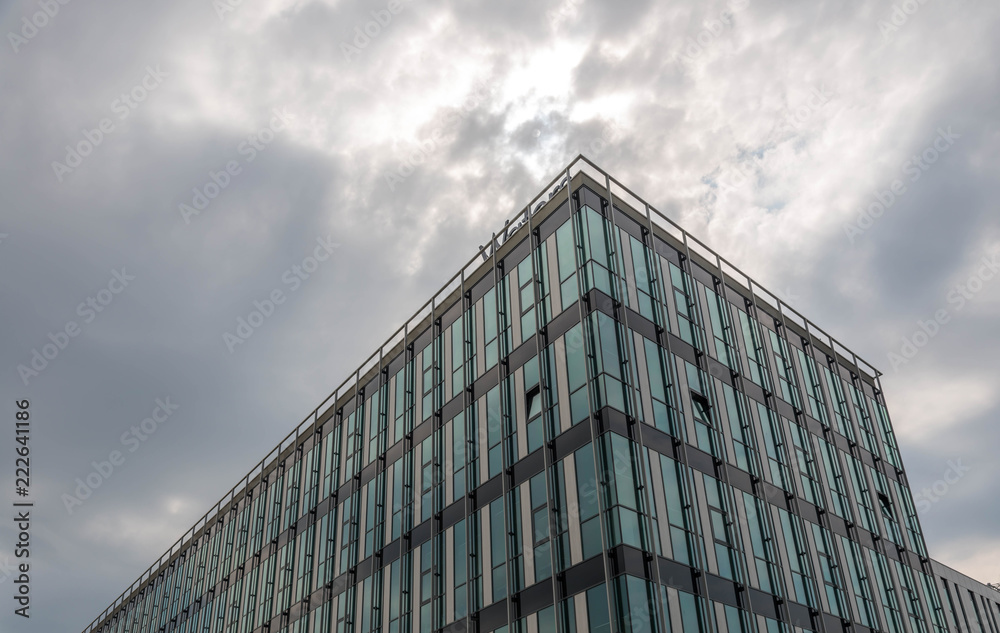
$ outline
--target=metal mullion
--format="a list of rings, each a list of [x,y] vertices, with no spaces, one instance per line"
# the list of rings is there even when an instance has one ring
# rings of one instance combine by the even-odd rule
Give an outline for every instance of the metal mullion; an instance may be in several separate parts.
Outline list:
[[[817,614],[816,618],[819,623],[820,629],[820,633],[825,633],[826,629],[825,619],[821,615],[822,598],[820,589],[822,583],[815,569],[812,569],[812,578],[816,591],[816,599],[821,608],[816,609]],[[816,363],[813,352],[816,349],[815,342],[811,329],[806,325],[805,330],[808,337],[808,345],[809,349],[806,352],[807,360],[812,363],[814,368]],[[821,507],[817,507],[820,524],[826,529],[832,533],[830,529],[830,523],[827,510]],[[832,432],[832,424],[824,425],[824,441],[827,441],[836,451],[836,443],[828,441],[826,437],[827,433]],[[810,451],[815,452],[814,445],[811,438],[814,435],[806,428]],[[817,382],[819,382],[821,393],[823,388],[821,376],[817,375]],[[809,558],[811,567],[813,558],[811,555]],[[818,472],[821,479],[825,473]],[[830,489],[830,481],[825,488]],[[806,368],[803,368],[803,378],[805,373]],[[799,520],[804,521],[800,514]],[[796,500],[796,509],[798,509],[798,504]],[[831,412],[827,410],[827,416]],[[805,411],[805,402],[804,404],[803,411]],[[813,462],[818,464],[817,459]]]
[[[886,560],[886,561],[891,560],[891,557],[886,555],[885,550],[887,546],[885,542],[886,539],[879,535],[873,535],[875,538],[877,550]],[[901,583],[897,580],[893,589],[896,595],[898,603],[901,605],[906,605],[906,597],[902,592]],[[859,373],[855,373],[852,370],[852,382],[860,382],[860,365],[857,356],[851,351],[851,359]],[[874,485],[874,481],[867,468],[862,468],[862,475],[868,483],[870,492],[873,492],[877,490]],[[871,580],[873,576],[870,560],[865,560],[871,558],[862,556],[862,562],[868,572],[869,584],[870,590],[872,584]],[[880,509],[877,508],[878,500],[876,499],[869,499],[877,506],[873,511],[877,516],[876,521],[881,522],[880,513]],[[867,405],[863,388],[859,389],[860,393],[861,407],[867,407]],[[883,461],[880,456],[872,454],[877,468],[879,462]],[[883,610],[880,608],[876,608],[876,619],[880,618],[877,613]],[[894,571],[890,569],[890,576],[895,577]],[[864,467],[865,466],[864,462],[859,459]],[[902,610],[900,610],[900,616],[903,616]],[[857,385],[852,385],[852,387],[857,388]],[[873,599],[876,591],[873,591]],[[887,565],[892,566],[887,561]],[[898,551],[898,545],[896,545]]]
[[[408,622],[412,622],[412,608],[413,598],[412,559],[411,541],[413,501],[412,497],[413,491],[412,457],[413,445],[412,441],[414,397],[413,384],[414,362],[413,343],[410,337],[409,321],[403,325],[403,357],[402,378],[404,382],[403,389],[403,417],[402,456],[398,463],[402,471],[401,481],[400,536],[398,545],[400,566],[400,611],[398,619],[401,627]],[[337,614],[332,614],[334,622]],[[406,599],[405,604],[403,598],[405,594]]]
[[[505,534],[504,542],[505,550],[505,596],[508,625],[513,625],[514,618],[513,598],[511,594],[511,545],[513,537],[511,514],[507,509],[512,465],[505,464],[508,456],[504,406],[504,384],[503,367],[508,365],[507,355],[501,356],[501,348],[503,334],[500,321],[500,314],[503,308],[497,262],[498,241],[495,232],[491,239],[491,263],[494,295],[496,299],[496,311],[493,316],[496,325],[497,339],[497,362],[496,367],[500,412],[500,434],[502,495],[501,500],[503,505]],[[488,571],[492,576],[493,569],[498,565],[491,558],[491,569],[483,571],[484,575]],[[487,439],[487,473],[489,468],[489,443]],[[486,429],[488,439],[489,423],[489,413],[487,410]],[[484,312],[484,322],[488,317]],[[484,606],[487,599],[484,595]],[[484,355],[486,345],[484,340]]]
[[[554,498],[552,478],[554,474],[554,438],[550,437],[546,417],[550,403],[546,401],[546,391],[545,370],[542,363],[541,341],[540,340],[542,327],[548,327],[541,324],[541,308],[544,304],[536,286],[540,278],[536,248],[540,250],[545,243],[539,239],[536,247],[535,240],[540,237],[535,233],[530,206],[525,209],[528,225],[529,255],[532,259],[533,294],[536,298],[535,307],[535,332],[532,338],[534,339],[539,382],[539,396],[542,400],[542,412],[540,420],[543,430],[544,439],[542,448],[547,501],[547,510],[549,514],[549,535],[552,596],[558,631],[562,631],[562,620],[559,616],[559,607],[556,576],[556,548],[553,535],[556,531],[552,529],[553,512],[550,506]],[[526,409],[525,433],[527,433],[528,413]],[[533,519],[529,516],[529,526],[533,526]]]
[[[469,536],[469,527],[471,523],[471,500],[474,493],[469,486],[470,474],[472,469],[469,458],[471,435],[468,431],[470,426],[469,413],[469,398],[472,375],[469,371],[470,344],[467,338],[469,306],[465,304],[471,299],[466,293],[466,268],[462,268],[460,280],[460,302],[462,326],[462,343],[463,383],[466,383],[462,390],[462,420],[465,430],[463,434],[465,442],[464,451],[465,484],[463,497],[464,523],[466,547],[468,554],[473,541]],[[472,611],[468,606],[473,603],[470,597],[473,581],[473,575],[467,559],[460,564],[466,564],[466,581],[465,585],[466,599],[466,612],[464,617],[465,625],[464,630],[469,631],[473,630],[471,617]],[[460,562],[454,561],[457,566]]]
[[[705,576],[707,569],[707,559],[701,555],[704,549],[704,537],[699,514],[691,511],[694,522],[693,528],[697,530],[693,537],[701,540],[701,546],[688,553],[695,564],[695,569],[699,590],[699,597],[708,600],[707,580]],[[692,498],[696,496],[695,491],[693,470],[689,465],[687,450],[687,444],[682,437],[673,437],[674,448],[679,450],[684,468],[684,477],[681,481],[683,486],[686,479],[688,489],[685,493],[686,508],[682,508],[682,512],[693,510]],[[675,383],[676,357],[673,352],[668,328],[657,328],[658,347],[665,348],[667,356],[665,380]],[[655,239],[652,220],[652,208],[645,203],[647,223],[651,239]],[[682,403],[681,404],[680,419],[677,429],[685,436],[686,432]],[[669,307],[664,293],[662,307],[665,321],[669,326]],[[669,270],[667,275],[659,275],[660,289],[666,294],[665,283],[669,283]],[[703,610],[709,622],[714,621],[714,615],[706,605]],[[673,384],[667,386],[668,395],[673,388],[674,396],[679,395]],[[669,539],[669,518],[667,518],[667,531]],[[653,256],[656,257],[654,241],[653,246]]]
[[[841,560],[840,551],[835,540],[836,533],[830,527],[828,518],[826,525],[822,526],[830,536],[830,549],[832,554],[836,557],[837,566],[837,570],[844,582],[842,584],[847,585],[849,581],[845,572],[844,560]],[[759,316],[761,312],[757,304],[756,293],[753,287],[755,285],[752,279],[748,281],[750,286],[749,290],[750,300],[753,306],[754,311],[753,320],[757,321],[756,325],[759,333],[760,329]],[[855,618],[853,617],[854,609],[854,596],[844,595],[844,606],[848,617],[846,618],[850,623],[852,630],[855,625]],[[839,450],[835,443],[832,446],[835,452],[835,455],[840,463]],[[765,399],[778,397],[772,389],[770,396],[765,393]],[[835,377],[840,380],[839,371]],[[778,312],[781,313],[780,306],[780,298]],[[771,376],[772,381],[775,377]],[[843,474],[843,469],[840,470]],[[844,591],[845,595],[848,592]],[[767,364],[770,366],[770,362]],[[762,428],[762,432],[765,430]]]
[[[719,271],[722,290],[721,298],[727,310],[729,310],[728,291],[726,276],[720,257],[716,256],[716,266]],[[744,405],[746,396],[744,378],[741,371],[732,371],[731,375],[735,383],[737,383],[739,393],[739,397],[744,399]],[[770,512],[768,512],[766,518],[770,528],[772,541],[776,540],[776,536],[778,532],[775,527],[774,523],[771,519]],[[819,633],[825,633],[826,629],[821,617],[818,617],[819,612],[818,609],[816,618],[819,622]],[[793,513],[801,520],[801,515],[798,511],[798,507],[796,503]],[[760,453],[759,448],[756,450],[758,463],[762,468],[763,464],[759,464],[760,460]],[[816,577],[814,572],[811,576],[814,586],[816,583]],[[777,552],[777,544],[772,544],[773,551]],[[815,587],[817,599],[819,599],[819,594],[818,587]],[[788,588],[785,586],[785,594],[788,595]],[[731,320],[731,310],[728,315]],[[766,495],[763,501],[767,503]],[[798,551],[793,554],[798,557]],[[749,292],[752,296],[752,287]],[[749,517],[747,517],[747,521],[749,524]],[[754,555],[751,550],[751,557]],[[738,365],[742,368],[742,363]],[[786,441],[786,451],[788,445]],[[748,523],[747,529],[750,528]],[[790,616],[786,619],[790,620]],[[751,602],[748,600],[748,604]]]
[[[782,416],[776,410],[773,415],[777,415],[777,421],[788,463],[786,467],[788,471],[789,482],[792,492],[784,491],[785,501],[789,504],[792,514],[798,517],[802,516],[799,506],[798,500],[798,496],[794,491],[798,489],[799,485],[796,481],[796,473],[792,472],[791,464],[794,451],[794,442],[790,442],[787,436],[788,431],[782,421]],[[775,534],[777,533],[772,524],[771,532]],[[769,503],[765,494],[763,498],[765,503]],[[787,327],[783,324],[783,331],[788,332]],[[797,410],[796,415],[799,416],[803,413]],[[767,429],[762,428],[762,432],[767,432]],[[798,424],[798,421],[792,421],[793,424]],[[788,598],[786,597],[781,601],[785,602]],[[785,588],[786,596],[788,593],[787,588]],[[767,521],[771,523],[769,516]],[[772,398],[777,396],[772,394]],[[785,610],[787,613],[787,606]]]
[[[690,246],[688,240],[688,234],[684,231],[682,243],[684,248],[683,258],[680,262],[680,267],[682,280],[685,284],[685,288],[689,305],[692,303],[691,295],[694,294],[693,306],[697,308],[697,314],[699,318],[699,322],[698,335],[701,339],[703,343],[702,347],[707,348],[707,341],[705,337],[704,324],[704,315],[698,302],[697,287],[691,268],[692,261]],[[699,349],[695,348],[695,357],[699,371],[705,371],[711,378],[711,373],[699,366],[703,364],[707,365],[708,360],[702,360],[707,358],[707,349],[697,350]],[[707,601],[709,594],[707,587],[707,579],[704,574],[708,572],[706,564],[704,569],[700,575],[704,589],[704,595]],[[681,445],[686,465],[688,464],[687,446],[687,442],[681,441]],[[713,455],[713,460],[716,470],[717,475],[719,472],[720,458]],[[728,477],[723,469],[723,475],[722,480],[731,491],[733,486],[729,485]],[[710,621],[715,619],[715,613],[710,607],[707,609]],[[746,580],[747,575],[745,567],[746,565],[745,557],[742,557],[744,565],[744,580]],[[730,497],[730,506],[734,506],[732,493],[730,492],[728,496]],[[694,474],[693,469],[689,467],[691,478],[693,484]],[[748,609],[752,614],[749,598],[747,601]],[[702,536],[704,541],[704,529]]]
[[[592,392],[593,382],[589,377],[589,366],[588,371],[588,383],[585,387],[588,399],[588,408],[589,412],[587,422],[591,439],[591,452],[594,460],[599,504],[598,518],[602,542],[602,559],[609,617],[612,621],[612,631],[618,629],[616,619],[611,615],[616,603],[612,600],[611,573],[609,555],[607,528],[608,509],[601,510],[602,500],[602,475],[598,467],[598,438],[594,431],[595,412],[594,414]],[[578,232],[574,230],[574,254],[577,265],[576,273],[578,289],[578,299],[577,304],[581,330],[581,337],[584,347],[584,357],[587,353],[586,318],[583,307],[585,300],[590,305],[584,281],[585,271],[580,248],[577,244]],[[569,207],[571,224],[576,221],[581,211],[573,209],[573,195],[572,178],[569,167],[566,171],[567,183],[567,200]],[[583,222],[582,215],[578,221]]]
[[[657,604],[662,585],[658,558],[653,539],[658,539],[660,535],[654,532],[650,511],[655,507],[650,491],[650,483],[647,477],[647,471],[646,446],[643,440],[642,422],[634,415],[630,414],[627,419],[631,427],[636,430],[639,448],[637,457],[639,461],[639,477],[646,506],[644,514],[647,533],[651,541],[651,551],[643,555],[646,562],[651,564],[656,588]],[[605,184],[609,202],[610,221],[614,237],[618,237],[619,228],[616,222],[614,199],[609,178],[605,173],[606,179]],[[636,401],[635,391],[639,388],[635,365],[635,354],[630,354],[627,363],[627,370],[630,374],[630,383],[629,392],[632,400]],[[634,335],[628,325],[628,308],[616,301],[615,310],[621,310],[625,331],[627,349],[631,351],[634,341]],[[669,606],[664,602],[658,620],[660,630],[667,630],[669,626]],[[651,221],[649,217],[648,205],[646,211],[647,220]],[[644,244],[644,249],[653,247]],[[634,413],[636,404],[632,406]],[[635,403],[641,407],[641,403]]]

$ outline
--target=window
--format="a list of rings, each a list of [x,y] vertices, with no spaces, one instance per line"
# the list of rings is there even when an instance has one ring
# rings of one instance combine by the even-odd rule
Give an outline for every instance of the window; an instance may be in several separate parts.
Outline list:
[[[805,386],[810,414],[825,426],[829,426],[829,421],[820,379],[815,360],[812,356],[801,349],[796,348],[796,350],[805,380]]]
[[[574,216],[578,226],[582,256],[585,285],[585,290],[596,289],[611,297],[620,298],[612,287],[611,256],[612,250],[608,233],[609,228],[607,219],[601,214],[588,206],[583,206],[578,214]]]
[[[846,461],[855,496],[855,500],[859,509],[860,524],[863,528],[876,535],[881,535],[881,531],[878,526],[875,515],[872,492],[870,488],[861,463],[852,455],[845,454]]]
[[[452,434],[451,459],[451,471],[453,495],[451,502],[457,501],[465,495],[467,490],[466,484],[467,474],[466,468],[468,447],[464,413],[460,412],[453,420],[451,424]]]
[[[635,446],[630,440],[615,433],[607,433],[600,437],[602,479],[606,481],[605,497],[608,510],[607,514],[609,541],[609,547],[625,544],[647,551],[652,551],[648,538],[640,493],[641,477],[637,465],[638,457],[635,453]]]
[[[813,452],[809,432],[797,424],[790,421],[786,421],[791,434],[796,464],[799,476],[801,496],[810,503],[819,507],[824,507],[823,499]]]
[[[383,472],[376,475],[374,479],[365,485],[366,497],[364,547],[362,559],[370,556],[381,549],[384,541],[384,507],[386,474]]]
[[[506,535],[503,498],[493,501],[489,506],[489,526],[491,543],[492,579],[492,594],[491,603],[504,599],[507,593],[506,559],[507,555],[505,546]]]
[[[612,318],[601,312],[592,312],[586,319],[586,331],[590,338],[594,371],[597,400],[595,407],[609,406],[625,413],[631,413],[629,389],[624,381],[623,372],[628,360],[621,348],[619,326]]]
[[[606,586],[602,584],[586,591],[586,599],[589,631],[592,633],[611,633],[610,613],[607,594]]]
[[[819,453],[826,476],[827,489],[829,490],[831,504],[830,509],[834,514],[848,521],[853,521],[853,514],[847,494],[847,489],[839,457],[839,450],[823,438],[817,438],[816,440],[820,449]]]
[[[653,419],[650,423],[661,431],[678,438],[683,437],[683,433],[678,424],[680,417],[677,411],[675,389],[671,364],[668,359],[670,355],[656,343],[648,339],[642,338],[652,406]]]
[[[527,419],[530,420],[541,414],[542,406],[540,389],[537,385],[526,392],[526,405]]]
[[[435,400],[435,396],[437,383],[437,373],[435,365],[436,346],[432,343],[426,346],[421,353],[422,381],[422,420],[428,420],[436,409],[437,405]]]
[[[784,537],[788,561],[788,567],[792,577],[791,596],[795,601],[813,608],[817,608],[816,597],[814,593],[811,557],[805,536],[802,530],[802,519],[781,508],[777,508],[782,533]]]
[[[695,516],[696,511],[692,495],[688,485],[688,467],[668,457],[660,455],[660,464],[666,500],[667,520],[669,527],[669,537],[673,559],[689,566],[697,567],[703,564],[699,545],[701,541],[697,538]]]
[[[355,491],[341,504],[338,511],[340,518],[340,552],[339,556],[340,564],[339,573],[345,573],[351,567],[357,564],[358,521],[356,517],[360,514],[360,491]]]
[[[868,469],[875,487],[875,494],[885,534],[895,544],[899,546],[904,545],[901,531],[891,497],[891,493],[887,479],[883,473],[869,466]]]
[[[698,317],[698,308],[694,294],[691,289],[691,282],[686,272],[670,262],[669,268],[675,306],[681,339],[699,350],[703,350],[700,333],[700,321]]]
[[[722,482],[706,474],[702,474],[705,489],[708,508],[709,524],[711,539],[707,539],[714,548],[718,575],[733,581],[739,581],[741,577],[739,565],[739,552],[736,546],[734,520],[729,508],[728,486]]]
[[[517,267],[517,276],[519,288],[520,322],[522,341],[527,340],[535,334],[537,328],[535,306],[534,274],[532,268],[532,258],[529,254]]]
[[[576,468],[577,488],[577,495],[581,528],[583,558],[587,559],[601,553],[603,549],[602,536],[599,509],[599,492],[592,444],[588,444],[574,452],[574,460]]]
[[[305,490],[303,498],[305,508],[310,510],[316,507],[319,501],[320,472],[321,460],[321,450],[322,446],[318,441],[314,446],[310,448],[305,457],[304,464],[304,488]]]
[[[577,276],[576,247],[574,241],[572,222],[566,222],[556,232],[557,264],[560,287],[561,306],[565,309],[573,305],[579,299],[579,292]]]
[[[659,630],[658,623],[658,614],[655,607],[657,601],[652,584],[640,578],[627,575],[617,576],[614,581],[616,613],[619,625],[618,630],[622,633],[655,633]]]
[[[828,357],[828,366],[823,366],[823,371],[831,397],[837,425],[836,430],[851,441],[855,441],[855,436],[852,423],[848,414],[847,403],[839,373],[835,374],[838,370],[834,358]]]
[[[540,448],[544,442],[545,436],[541,414],[542,414],[543,404],[540,386],[537,385],[529,389],[526,395],[525,409],[528,421],[526,425],[527,437],[527,450],[529,454]]]
[[[829,612],[838,617],[843,618],[848,617],[845,608],[844,581],[837,558],[837,554],[830,533],[823,527],[811,523],[814,540],[820,563],[820,569]]]
[[[336,512],[330,512],[322,517],[317,523],[316,564],[316,586],[322,586],[333,580],[334,575],[333,562],[336,551],[335,547],[336,527]]]
[[[865,405],[864,399],[859,388],[856,384],[852,383],[849,390],[861,433],[864,447],[875,456],[879,456],[880,452],[870,416]],[[855,377],[855,383],[859,380]]]
[[[538,582],[550,577],[552,573],[552,565],[550,524],[549,513],[547,504],[548,494],[546,487],[546,474],[543,472],[531,478],[529,483],[531,515],[529,520],[531,525],[535,575],[534,582]]]
[[[366,465],[371,463],[380,455],[385,452],[387,446],[389,385],[384,384],[379,387],[366,404],[366,411],[370,418],[368,425],[369,429],[367,445],[367,456]]]
[[[341,436],[339,428],[335,428],[324,437],[323,444],[323,476],[322,499],[329,497],[336,490],[338,483],[338,477],[340,466],[340,442]]]
[[[903,624],[894,581],[886,558],[880,553],[870,550],[866,550],[871,562],[882,608],[882,612],[890,633],[903,633],[905,629]]]
[[[486,425],[488,472],[488,477],[492,478],[500,473],[503,467],[503,444],[505,421],[501,406],[501,400],[500,385],[497,385],[486,394]]]
[[[588,382],[587,359],[582,324],[577,324],[566,333],[564,337],[571,414],[572,423],[575,424],[589,417],[590,411],[588,388]]]
[[[715,357],[730,369],[735,371],[739,369],[739,362],[736,353],[736,348],[729,302],[713,290],[697,282],[697,285],[703,292],[713,334]]]
[[[433,601],[435,597],[435,570],[432,541],[428,541],[417,549],[420,561],[420,569],[418,590],[420,633],[430,633],[434,625],[433,610]]]
[[[452,380],[452,389],[451,398],[457,397],[465,387],[465,367],[466,335],[464,324],[466,316],[461,314],[456,321],[449,327],[450,333]],[[397,389],[397,402],[400,402],[399,397],[399,393]]]
[[[779,382],[779,396],[798,410],[802,408],[790,352],[790,345],[784,337],[772,330],[767,330],[770,336]],[[775,322],[776,327],[781,327],[779,322]]]
[[[468,572],[467,565],[469,553],[467,542],[467,519],[463,519],[452,528],[453,536],[453,565],[455,615],[456,619],[464,618],[468,613]]]
[[[565,473],[566,459],[554,464],[552,487],[550,493],[552,517],[551,525],[554,532],[551,539],[554,546],[553,558],[556,572],[565,571],[572,564],[569,532],[570,526],[570,513],[579,511],[579,506],[569,506],[568,497],[573,492],[567,490]]]
[[[743,500],[746,511],[748,531],[751,543],[751,547],[757,578],[759,584],[758,588],[765,592],[780,596],[784,595],[781,586],[780,575],[777,564],[778,557],[773,534],[770,524],[767,502],[743,491]]]
[[[845,556],[849,579],[853,589],[855,600],[854,616],[856,621],[865,626],[872,627],[878,627],[878,621],[874,608],[874,599],[869,581],[867,569],[863,559],[861,546],[845,537],[840,536]]]
[[[312,576],[314,556],[315,532],[315,523],[309,527],[296,538],[297,548],[296,580],[295,582],[294,601],[298,602],[309,597],[312,590]]]
[[[748,376],[752,382],[767,392],[771,391],[771,384],[766,359],[766,353],[760,331],[760,325],[746,312],[737,308],[736,310],[740,324],[745,347],[747,351],[747,362]],[[752,304],[748,301],[748,310]]]
[[[787,492],[793,491],[788,470],[788,458],[779,416],[773,411],[758,402],[758,410],[767,458],[768,468],[771,483]]]
[[[690,393],[691,409],[695,432],[696,444],[700,449],[720,458],[722,454],[719,444],[721,440],[715,425],[710,399],[711,393],[708,382],[709,378],[700,369],[684,360]]]
[[[434,488],[437,478],[434,456],[433,435],[424,440],[419,446],[419,453],[420,457],[419,468],[420,474],[419,478],[420,484],[419,492],[420,496],[420,519],[418,523],[428,520],[436,509],[434,501]]]
[[[290,465],[286,465],[286,495],[284,519],[282,523],[281,532],[293,526],[299,517],[300,486],[302,466],[301,457],[301,446],[298,451],[288,458],[293,461]]]
[[[683,591],[678,591],[681,618],[683,629],[683,633],[703,633],[708,631],[708,620],[705,615],[703,598]]]
[[[730,385],[722,383],[723,400],[725,404],[725,414],[728,419],[733,448],[730,459],[738,468],[754,475],[759,475],[758,458],[751,416],[746,407],[745,396],[733,389]]]
[[[641,241],[629,235],[628,237],[632,266],[632,277],[634,281],[638,304],[637,311],[645,318],[659,325],[661,321],[655,309],[656,304],[654,287],[658,280],[655,268],[656,260],[650,260],[648,250]]]
[[[896,492],[896,498],[900,500],[907,530],[907,536],[909,537],[910,549],[926,558],[926,550],[910,489],[901,485],[896,481],[892,479],[892,485]]]

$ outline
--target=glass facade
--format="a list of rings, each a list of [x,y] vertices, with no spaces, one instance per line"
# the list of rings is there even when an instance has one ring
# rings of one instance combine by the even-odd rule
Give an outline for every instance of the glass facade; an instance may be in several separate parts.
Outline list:
[[[387,346],[253,474],[87,630],[103,633],[384,633],[458,631],[517,633],[650,633],[879,631],[937,633],[949,630],[947,610],[929,560],[876,373],[805,321],[762,297],[760,289],[648,210],[625,204],[609,191],[609,181],[567,172],[567,178],[514,229],[507,230],[397,342]]]

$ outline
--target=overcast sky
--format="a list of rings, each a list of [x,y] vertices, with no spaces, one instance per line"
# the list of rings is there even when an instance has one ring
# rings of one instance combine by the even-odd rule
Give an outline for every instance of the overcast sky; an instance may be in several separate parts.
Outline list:
[[[10,581],[0,571],[3,631],[81,631],[463,264],[483,242],[581,151],[886,373],[884,384],[913,488],[938,487],[922,497],[922,520],[933,557],[984,581],[1000,581],[1000,477],[995,452],[1000,440],[1000,283],[982,262],[1000,256],[999,6],[972,0],[914,0],[895,11],[889,2],[675,2],[570,0],[401,2],[382,1],[184,0],[166,3],[63,1],[44,16],[38,0],[0,3],[0,261],[0,416],[13,421],[16,400],[29,399],[32,418],[33,617],[28,624],[10,614]],[[116,449],[126,458],[88,499],[68,512],[63,498]],[[224,336],[277,288],[285,301],[238,345]],[[0,479],[4,499],[13,498],[13,425],[4,422]],[[164,421],[153,434],[123,450],[123,435],[154,413]],[[294,268],[315,251],[329,257],[296,285]],[[0,526],[0,562],[12,557],[14,530],[7,519]]]

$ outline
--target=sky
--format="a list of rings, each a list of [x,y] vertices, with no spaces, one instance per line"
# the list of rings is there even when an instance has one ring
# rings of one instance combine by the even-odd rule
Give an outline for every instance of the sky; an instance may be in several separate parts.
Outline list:
[[[1000,4],[972,0],[683,2],[551,0],[493,2],[388,0],[182,0],[166,3],[19,0],[0,3],[0,417],[0,490],[14,501],[13,424],[19,401],[30,401],[32,617],[28,622],[10,612],[15,524],[0,522],[0,628],[4,631],[80,631],[269,451],[577,154],[583,153],[879,369],[932,556],[984,582],[1000,582],[1000,467],[994,453],[1000,441],[1000,283],[996,269],[1000,255]],[[237,335],[241,320],[276,292],[281,300],[263,321]],[[159,419],[154,433],[141,431],[148,417]],[[78,491],[89,475],[98,488]],[[124,458],[106,472],[114,450]]]

